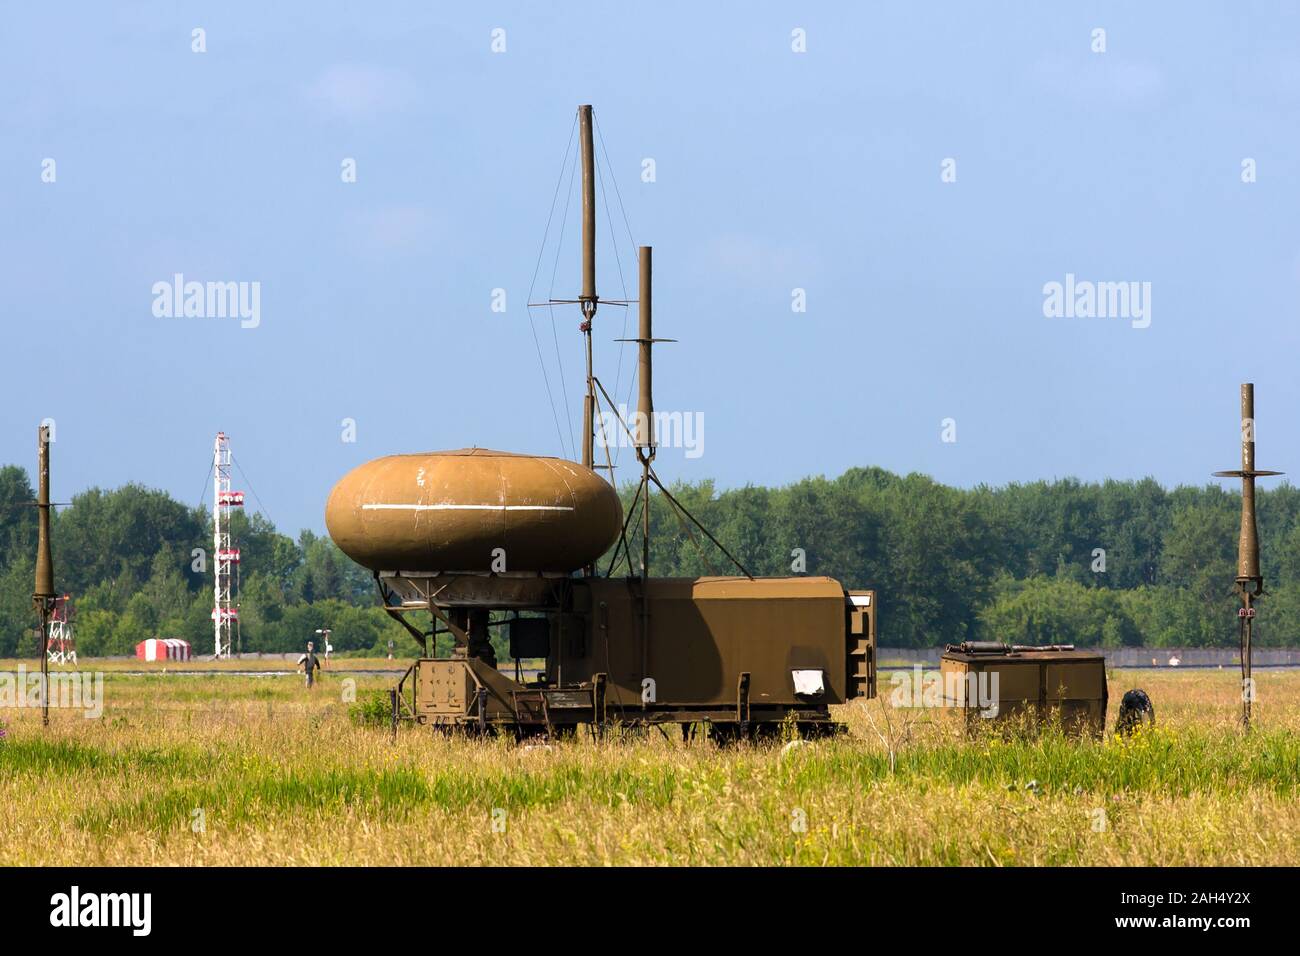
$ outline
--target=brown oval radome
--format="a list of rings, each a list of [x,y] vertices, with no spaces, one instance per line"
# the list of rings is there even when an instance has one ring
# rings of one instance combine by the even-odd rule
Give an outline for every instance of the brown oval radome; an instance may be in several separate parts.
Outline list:
[[[568,573],[594,561],[612,546],[621,529],[622,507],[614,487],[590,470],[570,460],[478,449],[386,456],[358,466],[335,485],[326,504],[326,526],[336,545],[353,560],[370,570],[426,572],[485,572],[493,569],[495,549],[503,549],[506,571]]]

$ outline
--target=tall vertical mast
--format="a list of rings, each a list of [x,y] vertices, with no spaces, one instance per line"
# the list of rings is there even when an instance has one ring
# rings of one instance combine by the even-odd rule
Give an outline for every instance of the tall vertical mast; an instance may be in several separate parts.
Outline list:
[[[647,676],[649,668],[650,618],[648,589],[650,550],[650,498],[651,464],[655,454],[652,390],[652,248],[643,245],[638,251],[638,297],[639,313],[638,336],[638,402],[635,439],[637,447],[637,454],[643,469],[641,489],[642,500],[641,623],[642,655],[642,677]]]
[[[223,639],[227,632],[226,611],[228,607],[229,588],[220,557],[228,538],[228,528],[223,528],[223,509],[222,504],[223,492],[229,492],[230,482],[227,439],[224,433],[218,433],[214,442],[214,493],[213,516],[214,536],[213,540],[214,598],[213,622],[214,626],[214,656],[219,659],[225,656],[227,643]]]
[[[582,174],[582,261],[583,270],[582,289],[579,299],[583,319],[580,328],[584,335],[586,364],[586,391],[583,408],[583,425],[582,462],[588,469],[594,466],[594,419],[595,387],[593,378],[592,325],[598,302],[595,281],[595,176],[592,119],[592,106],[582,104],[579,109],[580,143]]]
[[[1255,423],[1253,383],[1242,383],[1241,388],[1241,470],[1215,473],[1218,477],[1240,477],[1242,482],[1242,503],[1238,550],[1238,565],[1235,583],[1242,605],[1238,612],[1242,679],[1242,722],[1246,730],[1250,728],[1254,695],[1252,664],[1253,620],[1255,616],[1254,600],[1263,594],[1263,579],[1260,566],[1259,545],[1255,505],[1255,477],[1278,475],[1276,471],[1257,470],[1255,466]]]
[[[642,579],[648,578],[649,568],[650,504],[649,497],[649,468],[655,454],[655,440],[653,422],[652,377],[652,247],[643,246],[638,249],[639,277],[638,299],[639,309],[638,346],[638,402],[635,437],[638,454],[643,466],[643,492],[645,496],[643,511],[642,560]]]
[[[1242,505],[1239,545],[1237,584],[1251,588],[1257,592],[1262,589],[1262,575],[1260,570],[1259,545],[1255,504],[1255,475],[1254,397],[1252,383],[1244,383],[1241,387],[1241,407],[1242,425],[1241,448]]]
[[[240,561],[239,551],[231,547],[231,508],[243,506],[243,493],[231,489],[231,471],[232,459],[228,438],[223,432],[219,432],[214,442],[214,474],[213,537],[214,603],[212,617],[214,628],[214,655],[218,658],[230,657],[232,647],[232,629],[238,617],[238,609],[232,599],[232,566]]]
[[[641,246],[638,250],[639,278],[638,300],[639,310],[638,349],[638,399],[636,445],[652,460],[654,456],[652,372],[652,246]]]
[[[53,565],[50,538],[50,507],[49,478],[50,468],[49,449],[50,443],[49,426],[43,424],[38,431],[38,496],[37,500],[38,514],[38,553],[35,574],[35,588],[33,594],[35,599],[52,599],[56,597],[53,581]]]
[[[48,425],[41,425],[38,430],[38,534],[33,603],[38,616],[40,631],[42,722],[45,727],[49,724],[49,681],[48,674],[49,652],[49,619],[57,598],[54,588],[52,552],[50,538],[50,523],[49,460],[50,430]]]

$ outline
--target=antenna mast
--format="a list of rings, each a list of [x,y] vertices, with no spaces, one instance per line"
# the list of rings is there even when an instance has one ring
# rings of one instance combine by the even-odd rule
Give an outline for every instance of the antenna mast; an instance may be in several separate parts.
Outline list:
[[[636,423],[636,437],[637,455],[642,465],[643,521],[642,550],[642,575],[643,583],[649,576],[650,497],[651,463],[655,456],[656,443],[653,424],[652,376],[652,346],[654,342],[652,330],[652,246],[643,246],[638,249],[639,279],[638,299],[639,305],[638,347],[638,405]]]
[[[43,424],[38,428],[38,534],[33,603],[39,619],[40,630],[42,725],[49,726],[49,623],[57,598],[53,582],[53,566],[50,536],[50,503],[49,480],[50,462],[49,457],[50,427]]]
[[[582,178],[582,291],[578,299],[583,319],[580,328],[585,338],[586,382],[583,410],[582,464],[590,470],[594,465],[594,420],[595,388],[593,377],[592,327],[598,301],[595,284],[595,179],[592,118],[592,106],[579,105],[579,125]]]
[[[228,439],[224,432],[218,432],[214,444],[214,504],[213,508],[214,544],[214,608],[212,614],[214,626],[214,655],[216,659],[229,658],[232,648],[232,626],[238,619],[238,608],[232,600],[232,564],[238,564],[240,559],[239,551],[231,546],[230,528],[232,508],[244,506],[244,493],[231,489],[231,453]]]
[[[642,677],[646,676],[649,668],[650,620],[648,584],[649,576],[651,463],[655,456],[655,436],[653,424],[652,371],[652,247],[643,245],[638,251],[638,293],[639,313],[638,336],[638,405],[636,423],[637,456],[642,465],[641,493],[643,526],[642,531],[641,603]]]
[[[1238,568],[1235,584],[1243,606],[1238,611],[1242,681],[1242,723],[1246,731],[1250,729],[1252,704],[1255,695],[1252,674],[1252,636],[1255,613],[1253,602],[1264,593],[1260,562],[1255,503],[1255,477],[1283,474],[1276,471],[1259,470],[1255,469],[1255,428],[1253,383],[1242,383],[1241,388],[1241,470],[1214,473],[1216,477],[1240,477],[1242,481],[1242,506],[1238,553]]]

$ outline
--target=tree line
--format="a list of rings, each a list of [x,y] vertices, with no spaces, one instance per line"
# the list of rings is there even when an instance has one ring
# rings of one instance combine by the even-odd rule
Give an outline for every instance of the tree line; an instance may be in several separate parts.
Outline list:
[[[1241,498],[1217,486],[1164,488],[1152,479],[1085,483],[1071,479],[968,489],[950,488],[918,473],[900,476],[878,468],[855,468],[834,479],[809,478],[781,488],[747,487],[719,492],[710,481],[673,486],[672,493],[752,574],[830,574],[848,587],[877,589],[881,645],[923,647],[974,639],[1095,646],[1232,646],[1237,639],[1233,578]],[[211,515],[181,503],[163,492],[132,484],[114,490],[88,489],[53,516],[57,586],[74,597],[79,655],[129,654],[147,637],[182,637],[203,654],[211,645]],[[317,628],[331,628],[335,651],[386,653],[391,639],[399,656],[409,656],[416,645],[379,607],[372,575],[343,556],[329,539],[306,531],[289,538],[259,514],[234,514],[233,543],[241,550],[239,647],[247,651],[299,651]],[[37,646],[30,600],[37,523],[31,481],[22,467],[0,467],[0,656],[33,655]],[[1293,645],[1300,634],[1300,490],[1284,485],[1259,492],[1258,513],[1267,598],[1260,605],[1255,638],[1260,645]],[[653,495],[651,510],[651,573],[660,577],[735,573],[735,566],[661,495]],[[632,528],[631,552],[639,563],[639,529]],[[622,491],[626,508],[634,489]]]

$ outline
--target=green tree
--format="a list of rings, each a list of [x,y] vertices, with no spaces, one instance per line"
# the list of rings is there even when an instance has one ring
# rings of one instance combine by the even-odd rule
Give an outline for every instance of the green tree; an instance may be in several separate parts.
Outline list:
[[[0,571],[22,556],[34,561],[37,531],[37,510],[33,505],[35,494],[24,470],[16,466],[0,466]]]
[[[1235,610],[1237,605],[1232,586],[1236,573],[1235,550],[1239,521],[1232,498],[1218,489],[1206,489],[1202,494],[1190,489],[1179,489],[1172,512],[1171,523],[1164,537],[1160,560],[1160,581],[1167,587],[1172,588],[1187,606],[1176,614],[1162,618],[1162,630],[1170,643],[1186,646],[1209,646],[1225,643],[1224,633],[1235,633]],[[1175,622],[1183,631],[1181,641],[1167,630]]]
[[[201,514],[171,499],[166,493],[132,483],[114,491],[90,490],[74,497],[69,507],[57,514],[52,532],[57,563],[56,570],[62,588],[79,594],[93,584],[124,575],[133,589],[143,584],[149,577],[154,556],[161,548],[170,547],[178,554],[189,554],[203,527]]]
[[[19,556],[12,559],[0,572],[0,657],[27,656],[35,652],[37,621],[32,601],[32,593],[34,585],[34,559]]]

